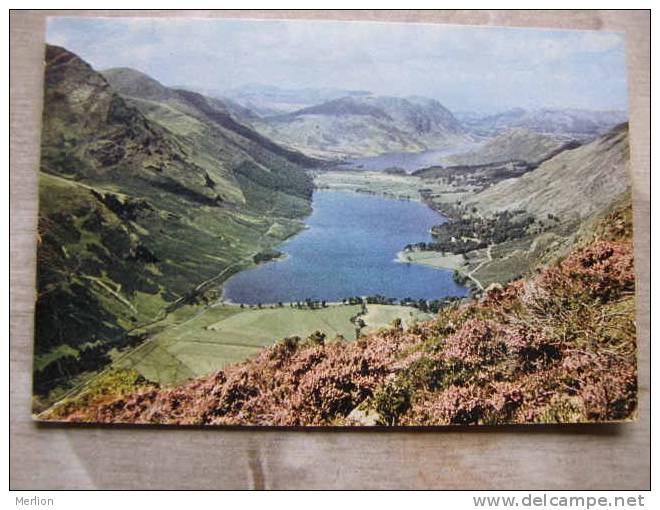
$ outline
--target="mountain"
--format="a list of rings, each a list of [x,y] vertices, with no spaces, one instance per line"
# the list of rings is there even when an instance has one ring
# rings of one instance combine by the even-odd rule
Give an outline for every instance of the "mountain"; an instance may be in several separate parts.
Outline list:
[[[268,151],[267,158],[273,153],[293,163],[310,166],[317,165],[319,161],[304,156],[296,151],[286,149],[258,133],[251,128],[237,121],[232,115],[232,110],[236,107],[229,106],[219,99],[208,97],[193,91],[168,88],[139,71],[124,68],[103,70],[102,74],[111,86],[116,90],[128,101],[153,120],[163,125],[176,134],[192,138],[201,136],[208,140],[216,136],[220,136],[232,144],[250,152],[250,157],[255,158],[255,152],[263,150]],[[249,115],[246,111],[242,110],[243,115]]]
[[[444,163],[451,165],[481,165],[498,162],[519,161],[530,163],[540,162],[549,158],[565,148],[575,148],[578,144],[560,137],[538,133],[524,128],[511,128],[491,139],[475,150],[446,157]]]
[[[479,115],[472,112],[461,112],[457,116],[466,129],[475,135],[488,137],[497,135],[510,128],[523,128],[539,133],[558,135],[581,140],[590,139],[603,134],[620,123],[627,121],[627,113],[623,111],[598,111],[582,109],[564,109],[550,108],[531,110],[517,108],[493,115]]]
[[[239,88],[235,88],[223,91],[208,91],[207,95],[223,99],[227,98],[239,105],[250,110],[263,117],[295,111],[305,107],[322,103],[343,97],[356,97],[367,96],[371,92],[360,90],[351,90],[335,88],[310,88],[290,89],[269,85],[251,84]]]
[[[505,180],[477,194],[470,202],[485,211],[522,209],[539,217],[543,217],[549,213],[566,218],[571,217],[583,219],[600,210],[605,209],[630,188],[629,166],[628,124],[622,124],[590,143],[575,149],[562,152],[541,164],[538,168],[516,179]]]
[[[266,118],[254,124],[255,128],[267,136],[283,144],[314,156],[333,157],[368,156],[391,152],[419,152],[424,150],[445,148],[452,144],[465,142],[471,140],[460,124],[446,108],[436,100],[419,97],[402,98],[372,95],[355,97],[344,97],[298,110],[294,112]]]
[[[461,256],[452,267],[460,272],[461,278],[481,291],[493,283],[502,283],[521,277],[532,269],[549,263],[569,253],[578,241],[619,204],[630,197],[628,133],[627,124],[622,124],[587,144],[558,152],[537,163],[509,162],[470,166],[433,167],[415,172],[414,177],[421,178],[423,187],[420,191],[426,203],[444,213],[451,220],[432,228],[433,242],[407,246],[409,259],[437,257],[436,263],[442,264],[446,253]]]
[[[316,161],[280,146],[233,119],[221,102],[198,94],[167,88],[144,74],[125,69],[107,71],[107,79],[74,54],[57,46],[47,46],[41,159],[34,389],[39,398],[62,390],[62,384],[103,366],[126,349],[143,341],[143,325],[159,321],[179,306],[204,298],[210,284],[216,284],[303,227],[301,219],[309,213],[313,183],[305,170]]]

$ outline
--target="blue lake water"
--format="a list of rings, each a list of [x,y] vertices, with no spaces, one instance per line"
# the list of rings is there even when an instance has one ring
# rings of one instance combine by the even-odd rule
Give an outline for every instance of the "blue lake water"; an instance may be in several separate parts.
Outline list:
[[[482,144],[479,142],[470,142],[463,144],[455,145],[450,148],[442,150],[431,150],[417,153],[407,152],[388,153],[374,156],[353,159],[339,165],[341,167],[352,170],[379,171],[391,167],[400,168],[410,173],[416,170],[444,163],[444,158],[478,148]]]
[[[432,240],[429,230],[432,226],[446,221],[444,217],[420,202],[399,200],[364,194],[332,191],[315,191],[313,199],[313,213],[305,220],[308,228],[285,242],[278,249],[287,254],[287,258],[269,262],[241,272],[230,278],[223,286],[223,298],[233,302],[250,304],[314,300],[341,301],[344,297],[380,294],[392,298],[436,299],[447,296],[465,296],[468,290],[454,283],[452,271],[396,261],[396,255],[406,244]]]

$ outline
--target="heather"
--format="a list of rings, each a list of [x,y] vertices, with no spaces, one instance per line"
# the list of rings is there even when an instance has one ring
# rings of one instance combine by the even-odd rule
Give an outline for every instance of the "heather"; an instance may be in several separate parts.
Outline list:
[[[288,337],[265,349],[252,359],[175,388],[162,387],[127,372],[110,372],[92,389],[52,410],[45,419],[73,421],[229,425],[428,425],[581,422],[634,419],[637,399],[633,253],[629,226],[630,210],[624,208],[610,215],[596,230],[596,235],[567,257],[505,286],[491,285],[480,297],[443,307],[432,321],[403,325],[397,319],[390,327],[352,341],[315,334],[306,338]]]

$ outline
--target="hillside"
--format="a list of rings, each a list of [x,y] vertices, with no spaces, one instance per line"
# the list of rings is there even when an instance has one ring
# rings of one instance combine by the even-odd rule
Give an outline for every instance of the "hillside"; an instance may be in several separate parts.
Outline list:
[[[623,124],[588,144],[560,152],[538,165],[503,163],[475,166],[429,168],[415,173],[415,177],[421,177],[424,187],[419,190],[428,204],[449,216],[451,221],[433,228],[434,242],[407,247],[407,260],[421,260],[442,267],[450,267],[462,274],[461,278],[481,291],[493,282],[505,282],[528,273],[531,269],[567,254],[579,238],[614,207],[629,196],[628,143],[627,124]],[[456,255],[462,257],[457,264]]]
[[[443,162],[448,165],[481,165],[498,162],[519,161],[530,163],[540,162],[548,159],[565,148],[574,148],[577,144],[561,137],[546,135],[521,128],[513,128],[506,130],[475,150],[447,157]]]
[[[521,108],[516,108],[492,115],[483,115],[467,112],[458,113],[458,118],[468,131],[478,136],[497,136],[507,129],[516,128],[522,128],[539,133],[560,135],[579,140],[588,140],[605,133],[617,125],[628,120],[627,113],[623,111],[599,111],[580,109],[559,109],[548,108],[533,110],[528,110]]]
[[[631,241],[631,210],[629,202],[603,219],[584,244],[561,262],[539,271],[535,276],[487,291],[483,298],[443,308],[434,320],[405,327],[397,320],[389,329],[349,342],[342,339],[327,341],[315,334],[306,339],[291,337],[263,350],[248,361],[177,387],[161,387],[129,371],[114,371],[85,392],[41,416],[43,420],[62,421],[207,425],[420,425],[591,422],[632,419],[636,416],[637,396],[633,255]]]
[[[301,109],[294,112],[266,118],[254,123],[255,128],[267,136],[281,143],[311,155],[326,157],[367,156],[391,152],[416,152],[432,149],[445,148],[455,143],[463,143],[471,139],[449,111],[437,101],[419,97],[399,98],[369,95],[365,96],[345,97]]]
[[[225,104],[221,100],[204,96],[196,92],[169,88],[138,71],[125,68],[103,70],[102,74],[110,85],[131,104],[138,108],[145,116],[164,126],[175,134],[199,140],[200,137],[206,141],[220,137],[226,144],[219,144],[221,149],[227,145],[249,153],[250,158],[267,163],[273,154],[295,164],[310,166],[318,165],[320,161],[306,157],[298,152],[286,149],[258,133],[251,128],[235,120],[231,113],[236,108]],[[234,158],[233,154],[219,150],[213,155],[219,158]],[[206,144],[205,150],[210,152],[216,144]],[[242,111],[243,116],[249,116],[248,112]]]
[[[603,136],[586,145],[573,150],[565,151],[546,161],[533,171],[529,172],[517,179],[504,181],[476,195],[470,202],[485,211],[489,212],[506,209],[522,209],[539,217],[549,214],[583,218],[609,205],[629,188],[629,168],[628,124],[622,124]]]
[[[304,170],[314,161],[281,147],[232,119],[217,101],[198,95],[171,90],[145,76],[122,70],[111,77],[123,92],[143,95],[139,102],[120,94],[106,79],[75,55],[62,48],[47,45],[46,56],[40,195],[34,392],[44,398],[51,391],[105,365],[123,350],[144,340],[138,328],[163,317],[169,309],[196,298],[206,289],[204,282],[218,282],[251,262],[254,255],[281,242],[302,227],[301,219],[310,212],[312,181]]]

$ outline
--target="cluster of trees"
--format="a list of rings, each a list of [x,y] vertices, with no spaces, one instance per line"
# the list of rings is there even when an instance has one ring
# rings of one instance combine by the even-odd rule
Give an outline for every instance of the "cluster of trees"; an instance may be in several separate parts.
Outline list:
[[[282,252],[272,249],[267,250],[258,253],[253,256],[253,261],[257,264],[275,259],[276,259],[282,256]]]
[[[432,313],[436,313],[443,308],[452,303],[461,299],[462,298],[449,296],[440,299],[430,300],[420,299],[416,300],[408,297],[400,300],[399,304],[403,306],[410,306],[418,309],[423,312]]]
[[[393,305],[398,304],[402,306],[408,306],[416,308],[424,312],[436,313],[442,308],[448,304],[460,299],[455,297],[447,297],[435,300],[415,299],[407,297],[398,300],[395,298],[388,297],[381,295],[373,295],[362,298],[358,296],[343,299],[341,303],[348,304],[361,304],[365,313],[367,304],[376,304]]]
[[[362,297],[358,296],[353,296],[346,298],[342,299],[342,304],[356,305],[357,304],[363,304],[365,301]]]
[[[435,313],[448,304],[462,298],[450,297],[435,300],[415,299],[409,297],[398,299],[377,294],[363,297],[359,296],[353,296],[342,299],[342,304],[349,305],[361,305],[361,311],[351,320],[360,327],[357,320],[360,315],[364,315],[367,311],[367,304],[395,305],[408,306],[416,308],[424,312]],[[323,300],[313,300],[308,298],[304,301],[291,302],[287,304],[290,308],[316,310],[329,307],[327,301]],[[248,307],[253,309],[274,308],[281,308],[286,305],[282,302],[266,305],[261,303],[250,305],[241,304],[240,307],[244,308]]]
[[[433,227],[432,231],[435,241],[410,244],[405,247],[405,251],[437,251],[443,253],[464,254],[474,250],[486,248],[487,246],[521,238],[531,233],[530,228],[538,221],[521,209],[514,211],[501,211],[488,218],[475,215],[462,216],[452,221]],[[542,223],[537,223],[537,230],[542,230],[547,227]]]
[[[534,168],[533,166],[523,161],[513,161],[498,162],[481,165],[463,165],[444,167],[440,166],[430,167],[413,173],[423,178],[436,180],[441,183],[455,187],[467,187],[479,190],[483,189],[502,180],[520,176]]]
[[[377,294],[378,295],[367,296],[365,299],[367,304],[383,304],[390,305],[396,302],[396,298],[389,298],[385,296]]]
[[[326,300],[313,300],[308,298],[304,301],[289,302],[288,305],[290,308],[303,309],[320,309],[329,307]],[[262,303],[258,303],[253,305],[246,305],[252,308],[263,309],[264,307],[269,308],[282,308],[286,305],[281,301],[276,304],[272,304],[266,305]],[[243,303],[239,306],[244,309],[247,306]]]

